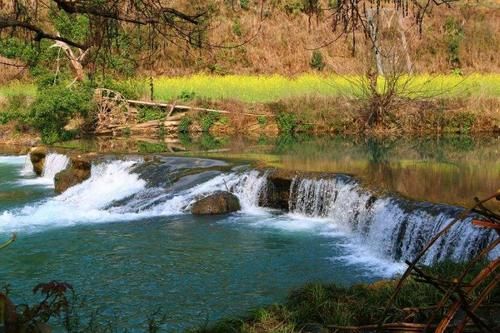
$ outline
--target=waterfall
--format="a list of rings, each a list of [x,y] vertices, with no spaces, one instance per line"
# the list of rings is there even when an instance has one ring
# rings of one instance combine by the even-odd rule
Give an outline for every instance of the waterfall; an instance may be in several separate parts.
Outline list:
[[[25,159],[25,160],[23,168],[20,173],[23,176],[34,176],[33,165],[31,161],[31,157],[30,154],[28,154]]]
[[[266,176],[256,171],[223,173],[219,172],[214,174],[209,172],[185,176],[193,180],[184,188],[172,188],[148,187],[146,181],[133,171],[135,166],[143,162],[139,160],[114,160],[93,165],[90,178],[82,183],[70,188],[60,195],[37,203],[0,213],[0,232],[10,232],[22,230],[37,230],[52,227],[72,226],[79,223],[93,223],[142,219],[152,217],[176,215],[189,213],[191,205],[197,200],[216,191],[224,191],[228,190],[239,197],[242,208],[242,213],[253,214],[259,213],[262,209],[258,207],[259,198],[266,182]],[[58,156],[49,160],[52,164],[46,165],[52,170],[64,167],[63,159]],[[179,183],[185,181],[181,179]]]
[[[331,179],[320,179],[316,180],[295,178],[292,183],[290,193],[290,209],[292,213],[299,214],[310,217],[319,217],[327,219],[333,223],[348,230],[364,244],[373,250],[396,261],[411,260],[418,254],[432,237],[454,219],[463,209],[446,205],[417,202],[395,197],[378,197],[362,188],[355,180],[346,176],[338,176]],[[492,232],[471,226],[471,216],[458,223],[434,245],[429,249],[422,261],[427,264],[448,259],[459,261],[470,259],[497,235]]]
[[[388,258],[396,262],[413,259],[431,238],[455,218],[464,209],[447,205],[413,201],[395,196],[379,195],[364,188],[352,177],[341,175],[328,178],[311,179],[296,177],[290,184],[289,207],[291,215],[276,216],[260,206],[272,185],[267,172],[237,169],[227,172],[208,170],[185,174],[171,182],[148,182],[138,166],[145,165],[142,160],[116,160],[93,164],[91,178],[69,189],[61,195],[30,204],[23,207],[0,213],[0,232],[73,225],[77,223],[91,223],[140,219],[189,213],[191,205],[201,198],[217,191],[229,191],[239,198],[241,206],[240,214],[253,215],[269,215],[261,220],[265,224],[285,225],[291,228],[294,223],[298,229],[313,220],[320,220],[322,225],[329,226],[346,234],[350,240],[382,258]],[[458,261],[470,259],[497,235],[491,231],[473,227],[470,216],[457,224],[428,251],[422,261],[429,264],[447,259]],[[42,177],[23,179],[22,182],[46,181],[53,185],[53,176],[67,166],[69,159],[63,155],[52,153],[47,155]],[[173,161],[167,161],[150,170],[157,176],[164,166]],[[184,169],[189,170],[189,163],[185,163]],[[15,163],[22,164],[23,160],[17,159]],[[163,178],[168,178],[168,174],[164,173]]]
[[[43,178],[53,180],[54,176],[59,172],[63,170],[67,167],[69,163],[69,159],[66,155],[55,153],[49,153],[45,158],[44,167],[41,175]]]

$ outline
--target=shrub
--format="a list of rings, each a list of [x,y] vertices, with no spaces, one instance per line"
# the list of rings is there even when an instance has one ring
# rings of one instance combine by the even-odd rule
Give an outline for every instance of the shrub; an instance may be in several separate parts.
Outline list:
[[[192,119],[188,116],[184,116],[180,121],[178,129],[180,133],[187,133],[189,132],[189,128],[192,122]]]
[[[297,126],[297,122],[296,115],[292,113],[286,112],[280,112],[277,117],[277,121],[278,127],[281,133],[293,133]]]
[[[320,71],[321,71],[324,69],[325,65],[322,53],[318,50],[314,50],[316,51],[313,51],[310,63],[310,67],[313,69]]]
[[[153,120],[160,120],[164,119],[166,114],[165,113],[161,108],[155,107],[150,107],[147,106],[139,108],[138,117],[138,122],[145,122]]]
[[[88,115],[92,107],[92,90],[87,87],[81,86],[77,86],[70,89],[62,85],[55,85],[57,86],[47,87],[38,92],[38,97],[31,107],[29,115],[29,121],[31,125],[40,131],[42,136],[42,140],[46,143],[52,143],[61,140],[69,139],[72,135],[63,129],[71,117],[78,115],[85,117]]]
[[[26,111],[29,107],[29,97],[25,95],[13,95],[7,97],[6,103],[7,107],[0,113],[0,124],[5,124],[13,120],[16,120],[25,123],[27,120],[27,113]]]
[[[242,9],[247,10],[250,8],[250,0],[240,0],[240,5]]]
[[[196,95],[197,94],[193,91],[185,91],[185,90],[181,92],[182,93],[178,96],[178,100],[179,99],[186,102],[194,99]]]
[[[287,0],[283,7],[286,13],[290,15],[296,15],[301,13],[304,12],[305,8],[303,0]]]
[[[450,64],[453,70],[459,69],[461,62],[459,53],[460,45],[464,37],[464,31],[462,26],[455,17],[448,17],[445,22],[444,26],[446,37],[447,42],[448,58]]]
[[[232,29],[233,32],[236,36],[241,37],[242,35],[242,31],[241,22],[239,20],[235,20],[233,24]]]
[[[258,116],[257,119],[258,122],[261,127],[264,127],[267,123],[267,118],[264,116]]]
[[[208,132],[209,130],[215,122],[219,120],[219,114],[212,112],[208,112],[201,116],[200,123],[203,132]]]

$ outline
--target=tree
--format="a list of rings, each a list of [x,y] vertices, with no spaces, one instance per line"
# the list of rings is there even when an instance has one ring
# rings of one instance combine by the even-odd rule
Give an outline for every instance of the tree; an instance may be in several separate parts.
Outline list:
[[[365,74],[361,79],[359,84],[368,101],[366,122],[368,126],[381,124],[397,100],[409,87],[411,78],[407,74],[411,74],[413,70],[411,60],[409,56],[407,42],[402,22],[402,17],[412,17],[414,25],[421,35],[423,31],[423,23],[425,16],[431,12],[434,7],[442,5],[449,6],[458,0],[330,0],[325,8],[320,8],[316,5],[314,10],[306,13],[310,16],[314,15],[328,18],[331,22],[333,38],[317,48],[326,47],[343,37],[351,39],[353,56],[359,47],[358,42],[361,37],[364,42],[363,46],[370,51],[371,55],[367,55],[369,62]],[[392,25],[394,20],[399,40],[391,43],[383,39],[383,31]],[[309,1],[317,4],[318,1]],[[405,95],[411,95],[407,91]]]
[[[121,39],[125,39],[139,49],[145,49],[152,53],[167,43],[173,43],[184,49],[186,45],[198,47],[203,45],[204,32],[208,26],[210,18],[216,9],[211,1],[198,0],[185,2],[166,0],[53,0],[49,1],[35,0],[14,0],[9,3],[2,1],[0,5],[0,38],[17,38],[26,43],[38,44],[45,39],[55,42],[53,46],[63,50],[70,62],[75,73],[75,80],[82,80],[84,68],[89,74],[94,73],[100,65],[103,70],[111,61],[110,55],[122,46]]]

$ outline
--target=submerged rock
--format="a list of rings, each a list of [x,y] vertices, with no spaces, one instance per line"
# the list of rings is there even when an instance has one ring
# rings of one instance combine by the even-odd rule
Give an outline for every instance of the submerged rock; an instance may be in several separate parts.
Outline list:
[[[192,214],[199,215],[208,215],[225,214],[237,211],[241,209],[240,203],[238,198],[233,194],[229,192],[219,191],[221,192],[216,192],[206,197],[201,199],[193,204],[191,208]]]
[[[43,172],[45,162],[45,158],[48,153],[48,149],[45,147],[39,146],[41,147],[35,147],[31,149],[30,154],[30,159],[33,166],[33,170],[37,176],[41,176]]]
[[[90,178],[91,172],[91,163],[87,160],[79,156],[76,157],[71,157],[70,167],[56,174],[54,179],[55,187],[55,192],[59,194],[65,191],[69,188],[78,184]]]

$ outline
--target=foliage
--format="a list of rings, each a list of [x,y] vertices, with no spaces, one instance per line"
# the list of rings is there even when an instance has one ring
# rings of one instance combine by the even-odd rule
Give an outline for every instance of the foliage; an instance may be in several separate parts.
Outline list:
[[[305,11],[305,6],[304,4],[305,0],[287,0],[283,5],[284,10],[290,15],[296,15],[301,13]]]
[[[165,111],[158,107],[152,107],[144,106],[139,108],[137,118],[138,122],[145,122],[155,120],[162,120],[166,117]]]
[[[297,118],[295,114],[294,113],[286,112],[280,112],[276,118],[278,126],[280,133],[293,133],[297,127]]]
[[[243,33],[242,32],[242,28],[241,23],[238,19],[236,20],[235,20],[233,24],[232,29],[233,32],[236,36],[241,37]]]
[[[322,53],[318,50],[314,50],[316,51],[313,51],[310,63],[310,67],[313,69],[320,71],[324,70],[325,64]]]
[[[264,116],[258,116],[257,119],[258,122],[261,127],[264,127],[267,123],[267,118]]]
[[[193,91],[183,90],[179,95],[177,98],[185,102],[193,100],[196,96],[196,93]]]
[[[68,88],[63,85],[56,85],[54,86],[46,87],[38,91],[37,99],[30,109],[29,117],[29,121],[33,127],[39,130],[45,143],[52,143],[70,138],[72,135],[63,129],[71,117],[78,115],[82,117],[86,117],[92,108],[92,90],[88,87],[81,85]]]
[[[180,133],[187,133],[189,132],[189,128],[192,122],[192,119],[188,116],[184,116],[180,121],[178,129]]]
[[[208,132],[211,127],[219,120],[219,114],[218,114],[214,112],[207,112],[200,116],[200,124],[203,131],[204,132]]]
[[[23,94],[13,95],[7,97],[6,104],[7,105],[6,109],[0,112],[0,124],[6,124],[11,121],[18,121],[22,123],[26,123],[28,119],[28,115],[27,110],[29,109],[29,105],[30,101],[29,97]]]
[[[50,8],[49,17],[53,24],[55,29],[62,35],[72,40],[82,43],[84,43],[90,31],[89,28],[90,22],[89,17],[82,15],[77,14],[75,15],[71,15],[63,11],[60,11],[54,6]]]
[[[202,150],[210,150],[219,149],[227,143],[227,139],[216,138],[208,133],[204,133],[200,138],[199,144],[200,144]]]
[[[444,25],[447,43],[448,59],[450,65],[455,73],[460,68],[461,62],[459,52],[461,43],[464,37],[464,31],[462,26],[455,17],[448,17],[445,22]]]
[[[48,323],[51,318],[55,317],[61,320],[66,320],[70,307],[70,300],[67,295],[68,292],[73,293],[73,288],[69,283],[54,281],[50,281],[52,282],[39,284],[33,288],[33,293],[42,296],[41,302],[32,306],[24,304],[17,307],[18,315],[19,315],[18,322],[19,327],[22,327],[23,331],[30,332],[37,332],[42,329],[40,325]]]
[[[247,10],[250,8],[250,0],[240,0],[240,5],[242,9]]]

